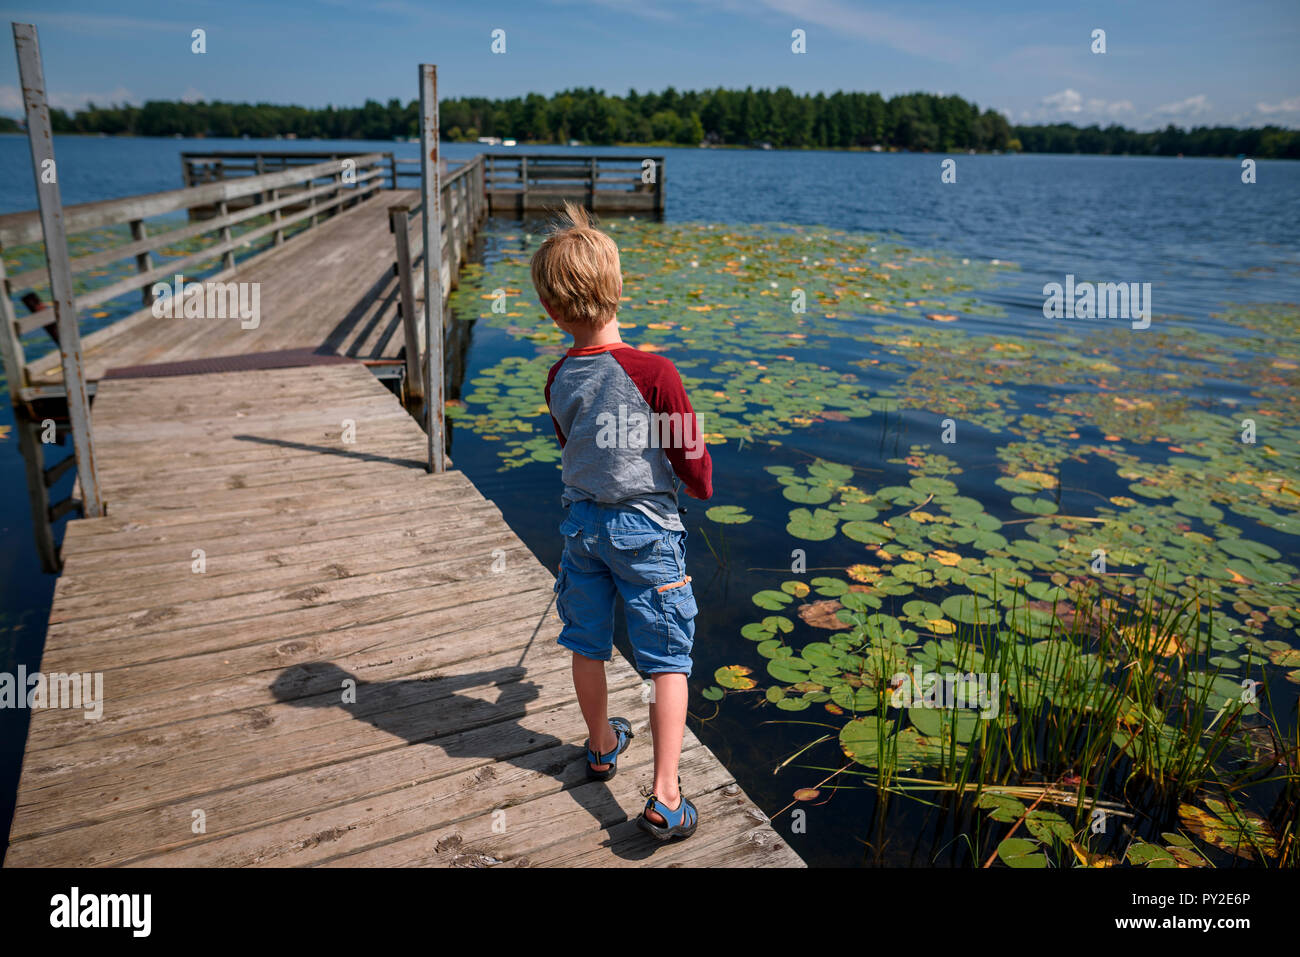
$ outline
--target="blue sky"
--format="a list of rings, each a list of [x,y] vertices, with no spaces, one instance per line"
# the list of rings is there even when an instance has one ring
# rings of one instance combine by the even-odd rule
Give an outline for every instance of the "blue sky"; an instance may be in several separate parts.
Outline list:
[[[63,107],[151,99],[217,99],[310,105],[360,105],[365,99],[414,98],[418,62],[438,63],[441,95],[510,96],[590,85],[610,92],[785,85],[799,92],[844,90],[953,93],[1004,112],[1015,122],[1115,122],[1142,129],[1174,124],[1300,125],[1300,1],[1288,0],[1069,3],[1058,0],[870,3],[851,0],[529,0],[520,3],[320,0],[91,3],[35,0],[5,7],[3,19],[37,23],[52,103]],[[0,113],[21,115],[16,66],[8,33],[0,59]],[[190,35],[196,27],[207,31],[207,53],[192,54]],[[805,30],[807,53],[791,53],[791,30]],[[1092,30],[1105,29],[1107,53],[1090,52]],[[505,30],[506,54],[491,53],[491,32]]]

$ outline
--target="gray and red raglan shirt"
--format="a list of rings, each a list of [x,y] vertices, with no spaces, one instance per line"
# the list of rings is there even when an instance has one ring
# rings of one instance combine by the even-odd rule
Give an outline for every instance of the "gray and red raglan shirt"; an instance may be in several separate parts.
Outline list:
[[[712,462],[703,438],[703,430],[687,396],[676,367],[668,359],[620,343],[571,349],[551,368],[544,393],[562,450],[563,503],[567,505],[583,500],[634,508],[667,529],[682,530],[673,478],[674,472],[694,495],[705,500],[712,495]]]

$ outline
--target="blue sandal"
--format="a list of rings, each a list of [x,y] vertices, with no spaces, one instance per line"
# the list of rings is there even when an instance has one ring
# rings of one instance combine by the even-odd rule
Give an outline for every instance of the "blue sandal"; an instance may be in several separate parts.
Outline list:
[[[652,837],[661,842],[680,837],[684,839],[690,837],[695,831],[698,824],[698,810],[680,791],[680,778],[679,780],[679,807],[675,810],[670,809],[651,794],[642,813],[637,819],[638,825]],[[650,820],[645,815],[649,810],[660,814],[666,823],[660,824]]]
[[[588,779],[605,781],[611,779],[616,773],[618,756],[626,749],[634,735],[629,722],[624,717],[609,718],[609,725],[615,730],[618,740],[616,748],[611,752],[601,755],[590,748],[590,739],[586,741],[587,775]],[[598,770],[592,765],[605,764],[610,765],[604,770]]]

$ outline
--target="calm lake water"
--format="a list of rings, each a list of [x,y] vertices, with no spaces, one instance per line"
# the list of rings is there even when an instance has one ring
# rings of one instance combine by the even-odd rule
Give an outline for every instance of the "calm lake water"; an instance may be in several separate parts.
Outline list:
[[[1227,303],[1300,303],[1300,164],[1261,161],[1255,185],[1243,185],[1239,160],[1037,156],[955,156],[957,183],[943,184],[939,155],[646,150],[666,156],[666,224],[676,237],[700,235],[691,224],[724,224],[749,244],[788,226],[821,227],[946,256],[997,277],[974,284],[973,305],[950,327],[899,310],[921,337],[952,329],[978,343],[1052,343],[1057,336],[1097,336],[1101,321],[1044,319],[1043,285],[1072,275],[1082,280],[1150,283],[1155,317],[1178,317],[1170,350],[1179,336],[1240,340],[1243,328],[1213,318]],[[862,489],[908,481],[909,471],[897,461],[924,443],[961,461],[960,492],[990,504],[1008,497],[994,482],[1006,435],[977,419],[954,450],[937,445],[936,416],[916,407],[845,421],[829,418],[781,436],[779,447],[731,441],[715,445],[715,501],[747,507],[755,522],[724,528],[705,519],[705,506],[689,501],[690,559],[700,605],[691,714],[706,718],[716,706],[700,697],[720,666],[742,664],[761,674],[764,663],[738,629],[763,616],[749,596],[787,581],[792,542],[784,527],[790,507],[766,466],[800,469],[818,458],[851,466]],[[415,144],[126,139],[63,137],[55,139],[63,200],[70,204],[179,187],[181,149],[378,149],[414,158]],[[32,542],[21,460],[12,435],[0,445],[0,520],[6,544],[0,560],[0,671],[36,667],[55,579],[40,572]],[[807,728],[769,723],[812,714],[782,715],[753,695],[726,697],[710,720],[691,724],[767,813],[786,807],[795,788],[814,785],[823,775],[797,770],[774,775],[775,766],[813,739]],[[478,428],[456,424],[451,455],[539,557],[553,570],[558,562],[558,470],[542,460],[502,469],[501,443]],[[830,806],[812,809],[808,833],[794,836],[795,846],[810,864],[945,863],[937,847],[913,846],[908,813],[897,819],[900,838],[887,848],[864,853],[875,796],[868,790],[840,792]],[[813,341],[798,356],[838,375],[853,375],[871,393],[900,389],[899,362],[871,337]],[[539,348],[502,324],[479,320],[474,328],[464,391],[471,412],[476,380],[512,356],[532,360]],[[1096,458],[1062,465],[1060,512],[1078,515],[1106,497],[1129,495],[1129,483],[1095,471]],[[519,259],[534,247],[541,222],[492,221],[485,232],[488,290],[495,270],[517,277]],[[25,137],[0,135],[0,214],[36,205]],[[1252,406],[1252,381],[1197,371],[1185,356],[1189,400],[1213,414]],[[28,713],[0,711],[0,814],[7,835]],[[863,560],[862,544],[840,539],[807,544],[810,567],[844,567]],[[1050,373],[1064,353],[1043,346],[1044,379],[1017,390],[1013,399],[1026,411],[1049,404],[1054,396]],[[1249,531],[1293,565],[1300,562],[1294,530]],[[655,227],[620,221],[612,233],[622,242],[629,234],[643,251],[633,260],[648,273],[657,267],[640,244]],[[703,376],[718,352],[668,352],[688,376]],[[482,305],[466,290],[453,304],[459,319],[474,320]],[[847,248],[808,234],[809,260]],[[444,153],[453,160],[475,156],[477,147],[448,143]],[[1093,395],[1092,383],[1072,379],[1060,388]],[[1299,644],[1295,633],[1272,628],[1266,636]],[[1148,461],[1147,443],[1131,443],[1125,451]],[[1004,505],[987,505],[1009,523],[1018,516]],[[0,427],[13,425],[8,402],[0,403]],[[1279,693],[1295,698],[1295,684],[1278,683]],[[730,556],[717,562],[705,540]],[[527,294],[512,309],[536,308]],[[824,754],[812,767],[844,761]],[[639,153],[627,148],[578,152]],[[892,311],[861,317],[889,321]],[[1085,426],[1082,441],[1101,439]],[[645,326],[626,334],[638,343]]]

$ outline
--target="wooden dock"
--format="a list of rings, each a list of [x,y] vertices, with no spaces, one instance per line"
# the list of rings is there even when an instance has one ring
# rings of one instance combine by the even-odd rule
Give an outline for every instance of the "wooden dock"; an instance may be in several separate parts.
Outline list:
[[[412,312],[415,250],[402,251],[410,196],[340,183],[338,159],[320,163],[66,212],[70,230],[195,205],[216,205],[218,216],[182,228],[211,231],[217,256],[238,247],[229,225],[271,211],[272,248],[222,272],[225,281],[260,283],[263,317],[255,330],[231,320],[190,323],[139,314],[87,339],[77,353],[95,390],[92,420],[100,515],[69,522],[41,665],[43,674],[103,674],[103,717],[88,720],[82,709],[33,709],[6,862],[10,866],[116,866],[373,865],[492,866],[594,865],[803,866],[714,755],[688,729],[682,759],[683,785],[701,811],[701,827],[692,839],[659,847],[634,826],[651,776],[652,751],[641,679],[617,652],[608,670],[611,714],[628,716],[638,735],[612,783],[585,780],[584,731],[553,604],[553,578],[463,473],[427,474],[427,434],[364,360],[397,356],[414,341]],[[26,364],[18,336],[43,320],[18,321],[6,294],[3,343],[12,398],[19,410],[58,398],[62,384],[53,361]],[[483,209],[481,164],[443,195],[448,245],[443,263],[454,274]],[[111,252],[137,258],[142,290],[155,278],[148,250],[168,237],[132,227],[133,243]],[[0,238],[30,234],[30,216],[0,221]],[[287,233],[290,202],[309,229]]]
[[[558,645],[551,576],[461,472],[424,473],[424,433],[391,393],[357,362],[295,368],[102,381],[93,413],[107,516],[70,523],[42,663],[43,672],[103,672],[105,706],[98,722],[70,709],[34,711],[6,861],[9,866],[158,865],[797,865],[801,863],[689,729],[681,762],[684,784],[702,812],[701,830],[690,840],[658,848],[635,828],[652,753],[640,678],[620,655],[608,669],[612,713],[628,715],[638,735],[612,783],[586,782],[582,762],[585,727],[570,684],[569,653]],[[355,424],[355,442],[345,442],[345,420]]]

